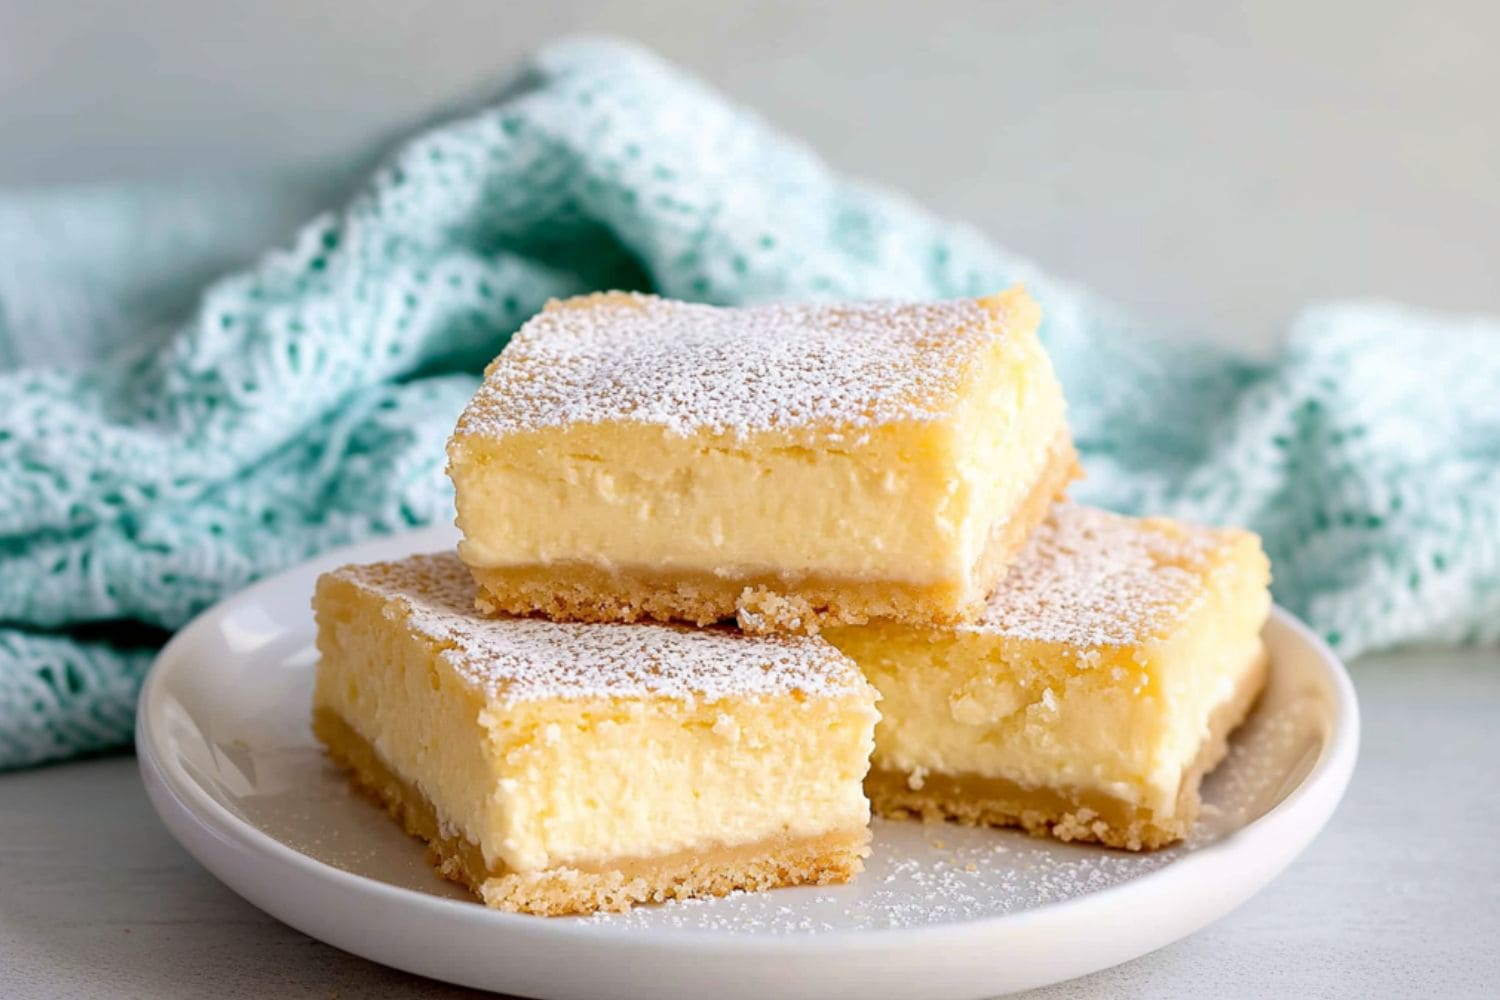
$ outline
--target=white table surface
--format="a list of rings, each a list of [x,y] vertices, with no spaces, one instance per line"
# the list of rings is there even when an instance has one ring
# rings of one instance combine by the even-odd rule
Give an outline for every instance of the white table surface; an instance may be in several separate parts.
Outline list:
[[[1493,104],[1500,87],[1500,6],[1483,0],[1222,4],[904,2],[709,4],[688,0],[627,5],[590,0],[515,5],[476,0],[373,6],[360,0],[279,0],[230,6],[166,0],[89,7],[0,0],[0,184],[33,184],[311,162],[365,141],[506,69],[520,53],[564,31],[629,33],[693,68],[813,143],[840,167],[902,188],[1048,265],[1166,322],[1248,350],[1268,351],[1295,308],[1316,297],[1390,296],[1438,308],[1500,312],[1500,135]],[[1227,919],[1163,951],[1041,996],[1495,996],[1500,973],[1500,873],[1493,839],[1500,824],[1500,650],[1406,652],[1364,660],[1352,668],[1364,711],[1364,751],[1346,802],[1316,845],[1265,893]],[[129,757],[118,756],[0,776],[0,998],[456,996],[465,992],[390,971],[320,945],[268,919],[218,884],[173,844],[150,811]]]

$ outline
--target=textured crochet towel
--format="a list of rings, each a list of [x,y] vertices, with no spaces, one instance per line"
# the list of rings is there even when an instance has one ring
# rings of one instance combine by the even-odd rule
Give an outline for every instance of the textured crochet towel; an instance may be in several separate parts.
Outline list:
[[[608,42],[573,42],[544,52],[506,92],[400,143],[386,158],[314,178],[0,197],[0,766],[12,767],[124,743],[144,666],[164,634],[226,592],[326,547],[451,516],[442,468],[444,440],[481,367],[547,298],[607,287],[651,287],[667,295],[729,304],[788,297],[964,297],[1025,281],[1047,310],[1044,334],[1071,400],[1071,418],[1090,477],[1076,495],[1118,509],[1248,524],[1263,533],[1275,563],[1277,596],[1348,654],[1408,640],[1494,640],[1500,628],[1500,327],[1375,305],[1336,305],[1304,314],[1275,362],[1259,364],[1166,342],[1086,294],[1046,276],[966,229],[832,174],[810,153],[647,54]],[[245,266],[252,253],[309,216],[290,243]]]

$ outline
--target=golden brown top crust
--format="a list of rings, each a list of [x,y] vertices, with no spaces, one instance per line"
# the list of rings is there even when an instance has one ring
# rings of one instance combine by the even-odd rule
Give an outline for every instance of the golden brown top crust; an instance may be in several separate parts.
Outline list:
[[[663,427],[682,436],[702,431],[737,435],[800,427],[871,427],[893,422],[941,420],[951,414],[975,363],[997,339],[1034,332],[1041,316],[1037,305],[1019,288],[988,298],[925,303],[780,304],[731,309],[679,302],[636,293],[601,293],[551,303],[521,329],[487,371],[483,384],[459,421],[458,434],[492,437],[534,429],[622,420]]]
[[[975,623],[961,628],[1019,639],[1091,647],[1135,645],[1166,633],[1207,596],[1213,574],[1255,573],[1264,587],[1269,569],[1256,536],[1243,530],[1202,527],[1164,518],[1139,519],[1063,502],[1035,532]],[[1246,549],[1253,550],[1254,558],[1243,559]]]
[[[542,619],[485,617],[474,609],[474,583],[455,553],[412,556],[398,562],[346,566],[323,576],[318,590],[336,581],[350,584],[382,603],[381,614],[444,648],[439,653],[455,670],[504,704],[544,699],[631,698],[656,697],[715,700],[727,697],[801,694],[814,697],[843,696],[868,690],[856,665],[821,638],[801,636],[749,636],[727,628],[696,629],[669,625],[556,623]]]

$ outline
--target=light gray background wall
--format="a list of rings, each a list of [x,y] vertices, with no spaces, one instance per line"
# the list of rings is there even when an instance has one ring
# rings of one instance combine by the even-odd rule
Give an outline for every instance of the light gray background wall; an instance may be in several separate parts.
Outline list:
[[[313,163],[348,149],[504,73],[524,51],[567,32],[602,31],[635,37],[688,66],[816,146],[837,166],[909,191],[949,215],[968,218],[1009,246],[1171,324],[1250,347],[1266,345],[1298,306],[1314,298],[1348,295],[1391,297],[1445,309],[1500,311],[1500,6],[1485,0],[1437,2],[1020,2],[671,3],[295,0],[229,4],[176,0],[84,3],[0,0],[0,184],[38,184]]]

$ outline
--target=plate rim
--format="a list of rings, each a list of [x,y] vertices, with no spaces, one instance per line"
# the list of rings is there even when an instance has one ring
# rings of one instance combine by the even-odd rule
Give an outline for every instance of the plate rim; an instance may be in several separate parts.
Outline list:
[[[213,864],[185,826],[252,857],[351,893],[373,893],[377,901],[412,916],[439,915],[493,925],[494,931],[535,939],[565,938],[582,945],[623,945],[714,952],[725,958],[795,952],[800,958],[889,948],[896,941],[918,947],[957,936],[978,941],[1006,930],[1024,931],[1088,920],[1093,912],[1117,910],[1121,900],[1156,893],[1170,897],[1222,854],[1272,843],[1288,828],[1299,828],[1295,850],[1272,850],[1274,865],[1195,930],[1242,904],[1297,858],[1323,829],[1344,795],[1358,755],[1360,719],[1356,695],[1346,667],[1316,633],[1280,605],[1273,606],[1267,627],[1284,628],[1314,653],[1331,697],[1331,724],[1316,760],[1298,782],[1274,807],[1224,837],[1151,871],[1083,895],[1014,912],[955,919],[913,927],[842,928],[803,934],[744,933],[731,929],[659,927],[551,919],[493,910],[467,899],[446,898],[349,871],[307,855],[244,820],[211,796],[180,767],[171,768],[153,720],[180,652],[224,616],[299,577],[365,558],[387,547],[418,551],[450,544],[456,533],[449,525],[378,537],[334,549],[274,574],[215,603],[180,629],[155,657],[139,694],[135,739],[140,771],[154,808],[179,844],[238,895],[247,895]],[[297,927],[281,913],[270,914]],[[396,964],[366,953],[373,961]]]

